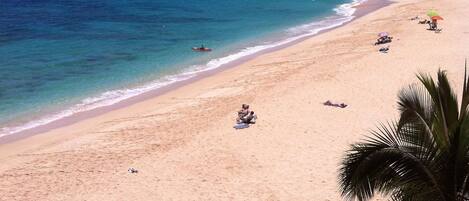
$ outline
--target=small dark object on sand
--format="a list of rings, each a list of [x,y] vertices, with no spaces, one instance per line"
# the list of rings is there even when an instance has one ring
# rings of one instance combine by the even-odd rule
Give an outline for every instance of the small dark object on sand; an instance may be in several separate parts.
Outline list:
[[[379,52],[386,53],[389,51],[389,46],[387,47],[383,47],[379,49]]]
[[[138,173],[138,170],[134,168],[129,168],[128,171],[130,173]]]
[[[348,105],[343,103],[337,104],[330,102],[332,101],[327,100],[327,101],[323,103],[324,105],[329,106],[343,108],[347,107]]]
[[[431,22],[429,20],[425,19],[424,20],[417,22],[420,24],[428,24]]]

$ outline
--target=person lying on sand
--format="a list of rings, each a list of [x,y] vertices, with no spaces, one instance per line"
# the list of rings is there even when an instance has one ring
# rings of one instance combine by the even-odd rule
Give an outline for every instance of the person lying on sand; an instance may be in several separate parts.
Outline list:
[[[327,101],[323,103],[323,104],[327,106],[331,106],[335,107],[344,108],[348,106],[348,105],[344,103],[336,104],[332,103],[331,101],[327,100]]]
[[[419,21],[419,24],[426,24],[430,23],[430,21],[426,19],[425,19],[421,21]]]
[[[387,36],[383,36],[379,38],[378,38],[376,43],[374,44],[377,45],[378,45],[392,42],[392,38],[394,37]]]

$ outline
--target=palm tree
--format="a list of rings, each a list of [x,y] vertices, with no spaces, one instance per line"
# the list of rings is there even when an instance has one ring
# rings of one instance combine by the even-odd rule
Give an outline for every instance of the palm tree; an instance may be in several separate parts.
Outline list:
[[[377,129],[372,132],[372,136],[360,143],[354,144],[346,155],[341,166],[339,180],[342,196],[350,200],[369,200],[377,191],[389,196],[391,200],[420,201],[458,201],[469,200],[469,81],[465,69],[462,100],[459,110],[457,98],[449,83],[445,72],[439,70],[436,83],[429,75],[421,74],[417,76],[422,85],[411,85],[407,88],[401,90],[398,96],[398,102],[400,114],[398,121],[383,124]]]

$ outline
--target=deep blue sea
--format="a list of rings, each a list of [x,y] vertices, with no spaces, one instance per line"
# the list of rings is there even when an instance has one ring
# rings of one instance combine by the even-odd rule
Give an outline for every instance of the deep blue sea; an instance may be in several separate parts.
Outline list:
[[[216,68],[221,65],[262,50],[284,44],[300,38],[312,35],[323,29],[337,26],[353,18],[352,0],[156,0],[0,0],[0,136],[17,132],[83,111],[111,104],[165,85],[196,76],[198,72]],[[210,53],[194,53],[190,48],[202,44],[213,49]]]

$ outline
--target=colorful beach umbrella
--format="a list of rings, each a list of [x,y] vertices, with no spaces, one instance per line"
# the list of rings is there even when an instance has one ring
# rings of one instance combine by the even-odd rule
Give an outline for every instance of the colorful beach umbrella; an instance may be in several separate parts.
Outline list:
[[[438,16],[439,16],[439,15],[436,10],[431,9],[431,10],[428,11],[427,14],[429,17]]]
[[[380,32],[378,35],[378,37],[384,37],[389,36],[389,33],[387,32]]]
[[[444,19],[440,16],[435,16],[431,17],[431,19],[436,21],[437,20],[442,20]]]

